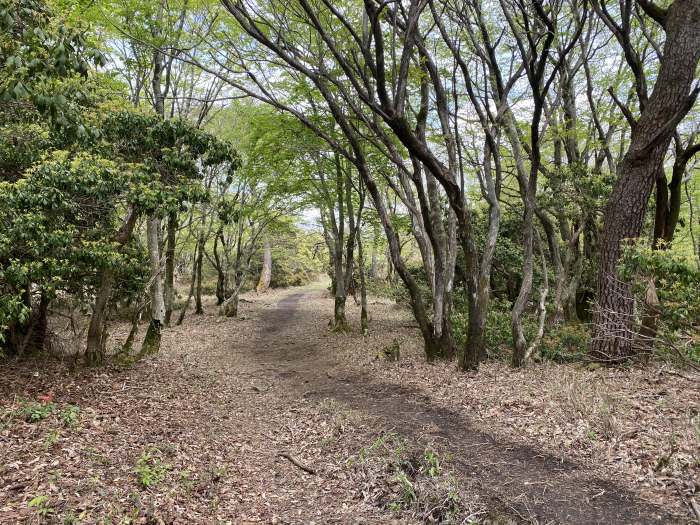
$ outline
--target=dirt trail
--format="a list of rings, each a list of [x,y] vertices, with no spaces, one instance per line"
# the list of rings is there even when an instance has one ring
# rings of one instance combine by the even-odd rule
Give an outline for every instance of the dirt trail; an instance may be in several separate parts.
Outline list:
[[[464,486],[486,507],[510,519],[499,523],[626,524],[689,523],[636,497],[628,489],[573,461],[526,446],[527,438],[509,440],[449,406],[433,390],[421,390],[377,373],[376,366],[412,367],[410,358],[398,364],[373,362],[370,348],[387,338],[330,334],[326,325],[333,300],[319,286],[251,297],[241,305],[242,319],[221,319],[212,306],[204,316],[190,315],[182,326],[166,330],[161,354],[130,367],[72,371],[43,361],[6,363],[0,371],[0,523],[77,523],[250,524],[254,523],[355,524],[410,523],[366,496],[373,489],[349,470],[347,461],[383,433],[392,430],[406,437],[415,447],[439,447]],[[56,412],[33,424],[13,416],[25,402],[49,393],[55,396]],[[375,334],[405,334],[412,329],[380,310],[370,326]],[[78,423],[67,428],[57,412],[72,405],[81,408]],[[159,476],[147,487],[143,483],[144,464]],[[304,472],[283,453],[318,472],[316,476]],[[127,326],[113,330],[117,339],[127,333]],[[42,497],[42,509],[29,504]]]
[[[674,519],[662,509],[636,500],[635,495],[607,480],[599,479],[563,456],[557,457],[517,443],[500,441],[491,436],[486,429],[475,429],[468,420],[456,413],[434,405],[425,395],[417,399],[415,390],[397,385],[378,381],[368,374],[336,369],[337,364],[327,352],[307,340],[292,341],[290,332],[297,333],[305,324],[312,330],[314,317],[323,313],[300,308],[299,305],[323,292],[292,292],[262,317],[261,349],[252,355],[276,374],[281,387],[293,389],[312,399],[336,399],[369,416],[379,417],[386,427],[420,440],[428,427],[432,438],[440,439],[444,447],[452,456],[460,474],[477,485],[488,499],[499,502],[525,520],[540,523],[590,524],[642,524],[671,523]]]

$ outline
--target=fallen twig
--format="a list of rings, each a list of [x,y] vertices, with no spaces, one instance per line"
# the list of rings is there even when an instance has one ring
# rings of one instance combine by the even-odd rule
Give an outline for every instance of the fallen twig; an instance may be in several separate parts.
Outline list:
[[[302,470],[312,475],[317,475],[316,471],[312,468],[303,464],[293,456],[286,452],[278,452],[278,455],[288,460],[293,464]]]

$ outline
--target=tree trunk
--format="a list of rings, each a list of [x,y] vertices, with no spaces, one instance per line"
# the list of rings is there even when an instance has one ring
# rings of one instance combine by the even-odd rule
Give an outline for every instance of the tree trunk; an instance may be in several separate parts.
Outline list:
[[[105,332],[107,306],[112,290],[114,283],[114,271],[110,268],[105,268],[102,273],[101,282],[100,287],[96,295],[87,335],[87,346],[85,354],[85,363],[89,366],[96,366],[102,364],[104,357],[103,353]]]
[[[263,263],[259,281],[256,288],[257,293],[263,293],[267,292],[270,286],[272,270],[272,254],[270,242],[267,238],[264,242],[263,253]]]
[[[345,308],[347,292],[346,291],[352,277],[352,264],[353,252],[349,242],[345,235],[345,223],[346,205],[350,209],[351,205],[346,198],[346,184],[348,175],[344,172],[339,153],[335,153],[335,202],[337,202],[337,221],[334,209],[330,210],[329,217],[331,221],[333,240],[333,250],[332,254],[333,272],[334,306],[334,315],[331,330],[341,332],[349,332],[350,328],[345,312]],[[343,264],[344,260],[344,252],[346,242],[348,247],[345,253],[345,269]],[[352,228],[347,237],[353,237]],[[352,219],[352,211],[348,216]]]
[[[364,336],[368,335],[369,329],[369,324],[367,302],[366,282],[365,269],[365,264],[363,246],[361,234],[358,234],[357,240],[360,288],[360,304],[361,308],[360,317],[360,321],[361,331]]]
[[[336,253],[334,257],[334,274],[333,279],[335,291],[334,294],[334,318],[332,327],[334,331],[345,332],[350,331],[350,327],[347,321],[345,310],[346,298],[345,275],[342,258],[342,245],[336,241]]]
[[[633,129],[629,147],[619,167],[617,181],[605,210],[601,246],[597,304],[590,354],[597,361],[618,362],[635,354],[633,328],[634,302],[630,283],[622,280],[617,271],[623,242],[627,239],[637,239],[641,234],[649,198],[663,164],[673,132],[690,109],[697,93],[689,94],[700,55],[700,0],[676,0],[670,7],[665,18],[666,42],[658,76],[652,93]]]
[[[165,309],[164,321],[165,325],[169,325],[172,314],[173,307],[175,299],[175,289],[174,276],[175,258],[176,236],[178,222],[178,218],[176,212],[172,212],[168,214],[167,227],[167,242],[165,254],[165,272],[164,287]]]
[[[114,270],[108,267],[103,269],[100,281],[100,287],[96,295],[87,336],[87,344],[85,360],[88,365],[95,365],[103,362],[103,356],[102,354],[104,346],[107,305],[109,301],[114,284]],[[115,238],[116,242],[122,246],[127,243],[131,236],[135,227],[138,215],[134,207],[130,206],[124,219],[121,227]]]
[[[223,235],[223,225],[221,225],[215,235],[213,251],[215,267],[217,274],[216,296],[217,300],[216,305],[221,306],[226,299],[227,285],[225,261],[223,263],[221,257],[219,254],[219,243],[224,244]]]
[[[32,321],[33,325],[32,336],[26,346],[32,350],[40,350],[44,348],[48,331],[48,309],[50,300],[44,291],[42,290],[40,294],[40,298],[38,307]]]
[[[195,303],[195,314],[200,315],[204,314],[202,302],[202,275],[204,252],[204,238],[202,234],[200,235],[195,263],[196,284]]]
[[[414,318],[418,324],[424,343],[424,348],[427,361],[436,360],[436,345],[431,324],[428,320],[426,309],[421,296],[421,292],[415,280],[408,270],[401,256],[401,248],[398,236],[395,231],[385,205],[376,184],[369,174],[368,168],[366,164],[358,160],[357,167],[363,181],[369,192],[387,238],[390,261],[389,268],[394,268],[404,283],[411,298],[410,302]]]
[[[564,319],[570,323],[576,323],[580,321],[577,308],[577,303],[578,289],[583,269],[583,259],[577,248],[576,258],[573,262],[569,280],[562,293],[561,300],[563,309]]]
[[[126,355],[130,354],[133,348],[133,343],[138,332],[139,324],[141,317],[142,312],[140,308],[137,308],[134,312],[131,321],[131,326],[130,331],[125,342],[122,347],[121,352]]]
[[[667,184],[665,170],[660,170],[656,183],[656,207],[653,246],[656,249],[663,247],[670,247],[675,235],[675,231],[679,220],[681,207],[682,185],[686,172],[687,165],[691,158],[700,151],[700,143],[690,145],[684,149],[679,144],[680,138],[676,136],[676,153],[672,170],[671,182]]]
[[[217,266],[216,270],[217,272],[217,280],[215,293],[216,295],[216,305],[219,306],[223,304],[226,299],[227,287],[227,283],[226,274],[221,266]]]
[[[147,222],[147,240],[149,255],[151,281],[151,319],[142,346],[140,353],[143,356],[157,353],[160,349],[161,335],[161,331],[164,323],[165,313],[165,306],[163,290],[163,282],[161,274],[160,255],[160,247],[159,236],[161,228],[161,220],[156,216],[151,216]]]
[[[511,325],[514,346],[511,363],[513,367],[519,367],[525,364],[527,345],[522,322],[522,318],[531,295],[534,273],[534,252],[533,248],[534,240],[534,197],[529,190],[522,194],[525,208],[523,219],[523,257],[522,280],[519,293],[512,310]]]
[[[221,306],[226,300],[226,274],[219,265],[216,269],[216,306]]]
[[[186,300],[180,312],[176,325],[180,326],[184,320],[185,316],[190,304],[192,298],[194,294],[197,278],[197,265],[199,249],[199,242],[195,247],[195,252],[193,257],[192,274],[190,284],[189,292]]]
[[[526,360],[527,344],[523,327],[522,318],[531,296],[534,274],[534,223],[536,208],[536,201],[537,179],[540,162],[540,155],[539,144],[535,141],[530,147],[530,166],[529,173],[525,165],[522,142],[517,127],[517,122],[509,108],[505,113],[506,123],[505,130],[512,148],[515,160],[518,185],[524,208],[522,231],[523,263],[519,290],[511,311],[511,331],[513,339],[513,353],[511,359],[512,366],[517,367],[522,366]],[[531,134],[534,138],[539,136],[539,123],[534,117],[531,126]]]
[[[473,304],[469,312],[467,339],[464,346],[460,350],[458,357],[458,365],[461,370],[472,370],[478,368],[479,363],[486,358],[485,337],[485,332],[491,294],[490,280],[492,267],[500,225],[500,206],[495,194],[495,189],[489,205],[489,216],[487,236],[481,260],[478,277],[467,276],[478,280],[472,287],[477,291],[470,300]],[[487,193],[491,193],[490,188]]]
[[[354,252],[356,243],[360,233],[359,229],[361,222],[364,203],[364,198],[362,192],[356,216],[353,205],[352,197],[354,185],[353,184],[350,170],[346,170],[345,177],[345,203],[347,211],[348,223],[348,234],[345,243],[345,297],[347,297],[349,292],[353,297],[357,305],[358,303],[355,275],[355,257]]]
[[[222,308],[222,312],[224,316],[234,318],[238,317],[239,297],[239,290],[237,286],[232,295],[223,303]]]
[[[440,197],[436,180],[434,176],[428,173],[426,176],[427,198],[429,205],[429,215],[428,219],[430,227],[430,235],[433,251],[433,274],[428,276],[429,281],[432,280],[431,287],[433,294],[433,332],[436,341],[440,341],[442,336],[443,328],[447,319],[446,311],[449,307],[450,298],[450,292],[447,288],[450,270],[448,266],[448,237],[445,230],[442,216],[443,212],[440,202]],[[454,347],[441,349],[446,359],[454,356]]]
[[[239,230],[238,245],[233,274],[234,278],[234,288],[232,293],[221,306],[220,313],[227,317],[237,317],[238,313],[240,293],[245,282],[247,269],[249,268],[252,251],[252,246],[246,257],[244,250],[241,246],[242,230]],[[244,265],[244,258],[246,261]]]
[[[679,219],[681,206],[682,185],[686,175],[686,169],[689,162],[692,158],[700,152],[700,142],[690,145],[682,151],[677,151],[672,170],[672,179],[669,185],[670,198],[669,199],[669,213],[667,217],[666,237],[665,239],[668,244],[672,242]]]
[[[389,282],[394,282],[394,269],[391,251],[389,247],[387,247],[386,254],[386,263],[387,261],[386,275],[385,279]]]

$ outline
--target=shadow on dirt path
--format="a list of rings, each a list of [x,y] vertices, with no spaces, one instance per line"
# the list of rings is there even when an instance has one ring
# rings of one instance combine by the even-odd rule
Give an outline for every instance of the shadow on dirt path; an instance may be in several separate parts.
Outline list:
[[[367,374],[346,368],[338,375],[337,361],[322,346],[313,344],[313,333],[302,342],[293,340],[290,329],[308,325],[309,331],[318,330],[318,324],[313,322],[321,312],[303,308],[305,299],[319,297],[320,291],[303,291],[291,293],[265,312],[260,321],[262,325],[254,358],[275,374],[284,387],[310,399],[334,399],[367,416],[380,418],[386,429],[392,429],[419,442],[429,433],[432,439],[440,441],[453,458],[452,462],[458,474],[478,489],[482,497],[526,523],[603,524],[646,524],[679,523],[663,509],[641,501],[634,494],[610,481],[598,478],[581,465],[518,443],[498,440],[488,433],[488,429],[477,429],[461,414],[435,405],[430,398],[404,386],[380,381]]]

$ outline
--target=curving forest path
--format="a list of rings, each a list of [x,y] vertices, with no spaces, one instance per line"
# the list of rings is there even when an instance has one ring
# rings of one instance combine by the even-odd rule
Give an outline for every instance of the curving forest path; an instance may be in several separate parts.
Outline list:
[[[68,516],[80,523],[421,523],[420,512],[388,506],[385,491],[393,482],[381,479],[383,469],[361,464],[361,452],[382,436],[399,435],[410,448],[435,450],[462,489],[475,520],[498,523],[621,524],[690,523],[677,508],[666,509],[642,499],[629,484],[561,454],[527,445],[528,439],[513,439],[471,418],[465,410],[452,410],[436,396],[391,375],[375,373],[378,368],[404,367],[404,375],[414,369],[410,358],[398,365],[375,359],[377,349],[408,329],[406,317],[388,306],[374,305],[373,336],[330,334],[326,326],[331,300],[326,292],[318,286],[250,297],[242,306],[242,318],[235,320],[217,318],[213,307],[203,316],[190,316],[183,325],[166,331],[162,354],[133,366],[96,371],[71,372],[60,366],[31,369],[13,362],[1,369],[0,399],[7,408],[50,391],[58,409],[72,404],[80,407],[79,424],[66,428],[55,415],[36,423],[0,418],[0,523],[64,523]],[[28,503],[38,496],[46,496],[47,514],[42,516]],[[157,481],[146,487],[141,479],[146,468],[156,475]]]
[[[670,523],[673,518],[662,509],[640,502],[632,493],[608,480],[601,479],[562,456],[555,456],[521,444],[497,439],[458,413],[435,405],[425,396],[415,400],[416,390],[393,383],[377,381],[371,374],[348,371],[340,377],[333,369],[337,364],[324,346],[294,339],[300,328],[313,333],[315,316],[323,313],[300,306],[322,292],[295,292],[285,297],[262,317],[262,333],[259,340],[260,349],[253,354],[265,369],[281,378],[285,388],[318,400],[333,399],[341,402],[365,417],[379,419],[381,425],[417,440],[424,439],[422,428],[432,427],[431,433],[443,443],[442,449],[452,456],[456,474],[471,482],[480,495],[512,517],[537,523],[594,524],[639,524]],[[282,344],[272,344],[271,335]]]

